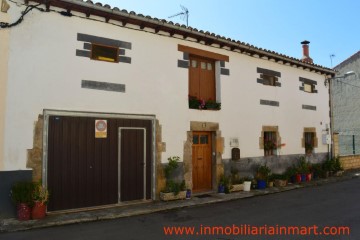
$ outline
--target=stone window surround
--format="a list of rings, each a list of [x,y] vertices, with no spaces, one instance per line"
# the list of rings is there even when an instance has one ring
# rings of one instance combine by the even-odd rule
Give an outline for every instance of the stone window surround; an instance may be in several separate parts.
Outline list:
[[[317,82],[313,80],[301,77],[299,77],[299,80],[302,84],[299,88],[300,91],[303,91],[307,93],[318,93],[317,89],[315,89],[315,88],[317,84]],[[312,87],[312,92],[305,91],[305,84],[311,85]]]
[[[257,79],[257,82],[264,85],[268,86],[281,87],[281,83],[279,82],[279,78],[281,78],[281,72],[279,72],[267,69],[257,67],[257,73],[259,73],[260,74],[260,78]],[[265,76],[263,75],[274,77],[276,78],[275,85],[273,85],[267,84],[265,79],[261,77],[261,76]]]
[[[264,132],[276,132],[276,139],[278,148],[281,148],[281,138],[279,132],[279,127],[277,126],[262,126],[261,136],[259,138],[259,147],[260,149],[264,149]]]
[[[314,146],[312,147],[317,148],[318,146],[318,140],[316,132],[316,128],[314,127],[304,127],[303,134],[301,141],[301,147],[304,148],[305,148],[305,133],[314,133]]]

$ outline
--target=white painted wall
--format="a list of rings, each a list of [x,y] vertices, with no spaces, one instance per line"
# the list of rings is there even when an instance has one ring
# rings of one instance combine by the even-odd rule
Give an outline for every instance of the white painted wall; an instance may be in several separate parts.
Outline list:
[[[4,129],[6,98],[6,92],[8,73],[8,66],[9,34],[9,29],[1,29],[0,32],[0,170],[4,170],[4,153],[3,149],[4,145]],[[9,16],[7,13],[0,11],[0,22],[9,22]]]
[[[283,143],[287,144],[282,150],[281,154],[297,154],[304,153],[301,142],[304,127],[316,127],[320,145],[315,152],[327,152],[327,145],[321,144],[321,131],[329,121],[328,95],[323,83],[325,77],[318,74],[229,51],[202,45],[192,42],[120,27],[105,23],[87,20],[76,17],[64,17],[55,12],[45,13],[34,11],[27,15],[22,24],[11,30],[10,39],[9,75],[6,118],[5,169],[24,169],[26,164],[26,149],[32,148],[34,122],[44,109],[143,114],[155,114],[162,127],[163,140],[166,144],[166,153],[163,153],[163,161],[174,155],[183,156],[183,146],[186,139],[186,132],[190,130],[190,121],[219,122],[222,135],[225,139],[225,152],[222,158],[230,158],[229,138],[234,136],[240,139],[241,157],[263,156],[263,150],[259,149],[259,139],[263,125],[278,125]],[[230,61],[226,65],[230,70],[230,76],[221,76],[221,93],[222,111],[202,111],[188,109],[188,70],[176,67],[178,59],[182,59],[183,53],[176,50],[178,43],[230,56]],[[74,55],[77,49],[82,49],[83,42],[77,41],[77,33],[82,33],[131,42],[133,50],[126,50],[126,55],[132,58],[132,64],[119,63],[119,64],[96,61]],[[90,80],[126,84],[126,93],[98,91],[81,88],[81,80]],[[257,67],[265,68],[281,72],[281,87],[270,87],[257,83]],[[311,94],[300,91],[299,76],[318,81],[318,94]],[[260,99],[279,101],[281,107],[260,106]],[[317,111],[302,110],[302,104],[317,105]],[[11,12],[12,20],[17,19],[20,9]]]

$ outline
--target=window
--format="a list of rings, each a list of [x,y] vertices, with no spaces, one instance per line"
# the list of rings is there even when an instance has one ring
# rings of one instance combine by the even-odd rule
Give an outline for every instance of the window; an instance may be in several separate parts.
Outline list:
[[[312,132],[306,132],[304,133],[305,143],[305,152],[306,154],[310,154],[312,153],[314,148],[314,144],[315,134]]]
[[[114,47],[92,44],[91,53],[91,59],[96,60],[110,62],[118,62],[118,48]]]
[[[300,77],[299,76],[299,81],[302,83],[299,89],[302,91],[309,93],[317,93],[316,87],[317,83],[317,82],[313,80]]]
[[[263,136],[264,144],[264,155],[267,156],[272,156],[276,154],[277,145],[276,132],[270,131],[264,131],[264,138]]]
[[[281,78],[281,73],[279,72],[267,69],[260,68],[258,67],[256,72],[260,74],[260,78],[257,79],[257,82],[261,84],[270,86],[281,87],[281,83],[279,81],[280,76]]]
[[[190,55],[189,80],[189,108],[194,109],[208,109],[219,110],[221,105],[216,102],[216,84],[214,67],[215,65],[215,61],[210,59],[204,58],[197,56]]]
[[[278,78],[276,76],[272,76],[264,74],[262,74],[261,73],[260,78],[263,79],[263,84],[266,85],[272,86],[276,86],[277,81],[278,83]]]
[[[304,84],[304,91],[306,92],[313,93],[315,88],[315,86],[311,84],[305,83]]]

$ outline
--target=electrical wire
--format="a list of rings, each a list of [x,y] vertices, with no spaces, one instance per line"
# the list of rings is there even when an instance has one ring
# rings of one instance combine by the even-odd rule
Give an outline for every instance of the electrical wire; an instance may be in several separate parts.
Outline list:
[[[19,19],[13,23],[9,24],[10,23],[0,22],[0,28],[10,28],[16,26],[22,22],[24,18],[24,16],[34,9],[36,9],[42,12],[46,11],[45,10],[41,8],[37,8],[42,4],[40,3],[36,5],[28,5],[24,11],[22,13]]]
[[[349,83],[344,82],[340,80],[336,79],[336,81],[344,84],[349,85],[353,87],[360,88],[360,86],[351,84]],[[358,80],[360,79],[356,79],[354,80]]]

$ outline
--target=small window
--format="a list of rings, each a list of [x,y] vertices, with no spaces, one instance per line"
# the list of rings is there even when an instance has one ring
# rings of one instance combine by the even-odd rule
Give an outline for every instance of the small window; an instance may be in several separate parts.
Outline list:
[[[191,64],[193,68],[197,68],[197,61],[195,60],[191,60]]]
[[[306,92],[313,93],[315,88],[315,86],[311,84],[305,83],[304,84],[304,91]]]
[[[208,144],[208,136],[206,135],[201,135],[200,138],[200,144]]]
[[[264,85],[275,86],[276,86],[277,81],[278,83],[278,78],[276,76],[272,76],[263,74],[260,75],[261,79],[265,80],[263,82]]]
[[[201,62],[201,69],[206,70],[206,62]]]
[[[95,60],[111,62],[118,62],[118,48],[114,47],[98,45],[96,44],[92,44],[91,59]]]
[[[193,138],[193,144],[199,144],[199,135],[194,135]]]
[[[211,63],[207,63],[207,70],[212,70],[212,64]]]
[[[276,132],[269,131],[265,131],[264,134],[264,155],[267,156],[271,156],[275,155],[277,147],[277,145]]]

